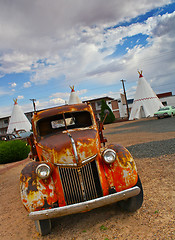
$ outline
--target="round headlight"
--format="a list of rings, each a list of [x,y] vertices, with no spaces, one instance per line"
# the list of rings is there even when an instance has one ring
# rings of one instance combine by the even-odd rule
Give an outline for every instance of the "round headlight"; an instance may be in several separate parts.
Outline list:
[[[114,150],[110,149],[106,149],[103,153],[103,158],[105,162],[109,164],[113,163],[116,159],[116,152]]]
[[[36,172],[37,176],[43,179],[45,179],[49,177],[50,176],[51,170],[49,166],[47,164],[43,163],[39,165],[38,165],[36,169]]]

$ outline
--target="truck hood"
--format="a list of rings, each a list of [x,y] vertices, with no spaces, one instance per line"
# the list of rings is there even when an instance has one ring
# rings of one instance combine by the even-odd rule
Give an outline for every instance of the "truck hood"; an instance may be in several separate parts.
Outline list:
[[[97,131],[93,129],[77,130],[76,128],[76,131],[66,131],[49,136],[39,141],[38,147],[40,148],[43,159],[43,160],[48,161],[52,161],[53,163],[65,166],[65,165],[69,166],[79,166],[83,164],[84,162],[88,162],[89,161],[97,155],[99,147],[99,143]],[[73,148],[72,140],[72,138],[75,144],[75,148],[75,149]],[[75,150],[76,149],[77,154],[77,160],[76,157]]]

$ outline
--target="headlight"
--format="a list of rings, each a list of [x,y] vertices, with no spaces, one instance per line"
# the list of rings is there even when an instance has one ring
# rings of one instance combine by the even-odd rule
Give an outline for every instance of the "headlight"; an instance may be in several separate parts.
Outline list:
[[[103,158],[105,162],[109,164],[113,163],[116,159],[116,152],[114,150],[110,149],[106,149],[103,153]]]
[[[38,165],[36,169],[36,172],[37,176],[43,179],[45,179],[49,177],[50,176],[51,170],[49,166],[47,164],[43,163],[39,165]]]

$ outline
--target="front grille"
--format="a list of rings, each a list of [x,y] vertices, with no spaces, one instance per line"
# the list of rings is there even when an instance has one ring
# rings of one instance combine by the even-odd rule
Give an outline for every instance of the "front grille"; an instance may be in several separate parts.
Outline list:
[[[70,168],[63,168],[59,167],[58,166],[61,179],[64,192],[65,198],[67,205],[82,202],[86,200],[90,200],[102,196],[102,191],[99,179],[97,167],[95,161],[92,162],[87,164],[78,169]]]

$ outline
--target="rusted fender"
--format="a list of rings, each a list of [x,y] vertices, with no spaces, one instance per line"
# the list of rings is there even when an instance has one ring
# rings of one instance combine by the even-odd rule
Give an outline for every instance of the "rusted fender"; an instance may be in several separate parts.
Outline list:
[[[57,207],[58,205],[58,200],[54,184],[52,177],[48,177],[50,178],[44,180],[39,178],[36,174],[35,170],[39,164],[42,164],[39,162],[30,162],[25,166],[21,172],[20,179],[20,187],[21,199],[24,206],[29,212]]]
[[[110,185],[110,187],[115,187],[116,191],[119,192],[123,190],[127,189],[134,186],[137,182],[138,178],[137,170],[135,162],[132,157],[129,151],[124,147],[120,145],[109,144],[107,148],[113,149],[116,153],[117,154],[117,158],[115,162],[109,165],[107,164],[104,165],[104,169],[106,173],[108,181]]]

